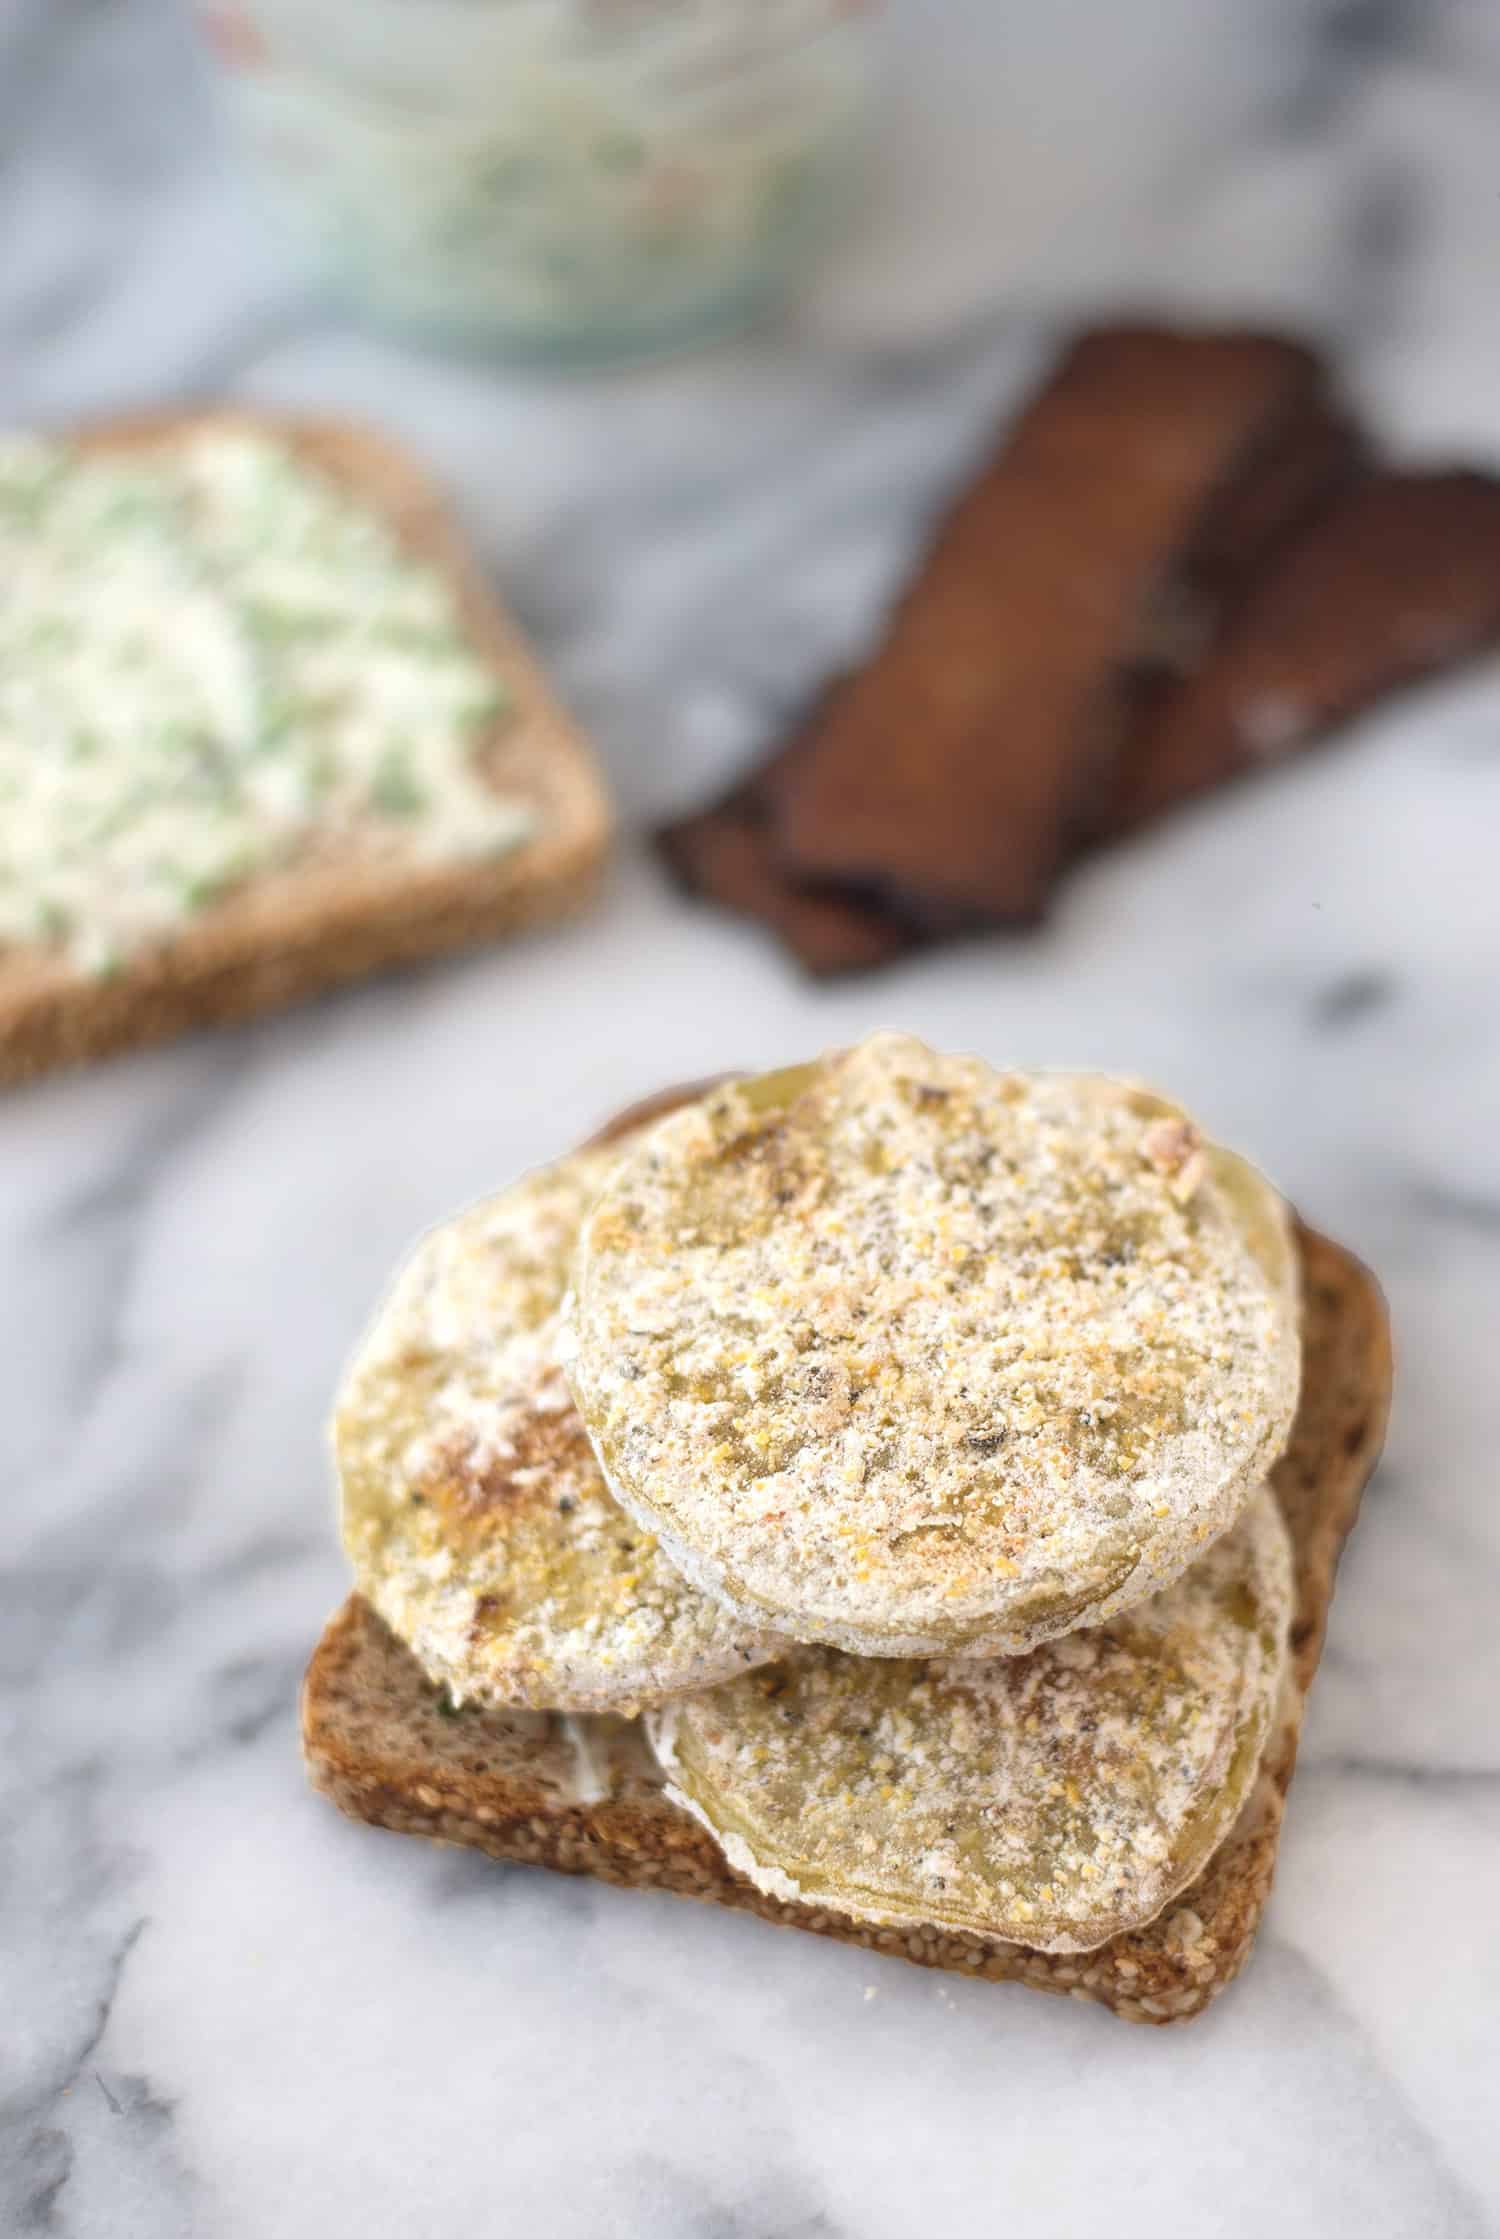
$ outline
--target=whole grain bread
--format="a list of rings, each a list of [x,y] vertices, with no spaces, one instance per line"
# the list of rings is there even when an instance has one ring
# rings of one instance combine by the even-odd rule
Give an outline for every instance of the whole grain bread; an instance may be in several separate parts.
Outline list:
[[[1052,1955],[932,1929],[876,1929],[824,1910],[767,1899],[731,1869],[706,1831],[664,1798],[660,1775],[635,1725],[617,1720],[451,1711],[405,1648],[358,1597],[351,1597],[329,1622],[307,1671],[302,1700],[303,1747],[312,1784],[355,1819],[605,1881],[695,1896],[918,1963],[1097,2001],[1127,2019],[1163,2024],[1193,2016],[1233,1978],[1249,1952],[1270,1887],[1305,1699],[1321,1650],[1338,1558],[1382,1443],[1391,1379],[1390,1341],[1383,1300],[1373,1277],[1352,1255],[1314,1231],[1299,1226],[1304,1292],[1303,1395],[1290,1443],[1273,1476],[1295,1549],[1297,1598],[1288,1684],[1254,1792],[1230,1837],[1195,1884],[1150,1925],[1083,1955]]]
[[[342,422],[214,410],[111,422],[75,437],[81,448],[142,450],[167,446],[203,430],[246,428],[273,436],[381,515],[406,547],[447,579],[472,640],[508,687],[511,708],[480,756],[497,790],[536,808],[537,835],[498,861],[405,865],[335,854],[255,878],[206,909],[174,937],[139,954],[111,978],[92,978],[40,947],[0,951],[0,1083],[13,1082],[69,1064],[284,1006],[368,973],[414,962],[568,914],[587,903],[598,885],[610,834],[610,811],[592,750],[558,702],[519,630],[491,591],[435,486],[407,455],[373,432]]]

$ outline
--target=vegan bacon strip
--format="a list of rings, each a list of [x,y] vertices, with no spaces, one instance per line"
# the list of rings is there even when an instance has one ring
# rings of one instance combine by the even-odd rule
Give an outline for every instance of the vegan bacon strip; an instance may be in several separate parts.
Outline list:
[[[819,977],[871,969],[894,960],[914,945],[914,933],[874,904],[840,892],[802,886],[784,876],[776,865],[763,787],[754,778],[713,807],[678,821],[658,834],[658,850],[680,885],[690,892],[708,896],[723,907],[767,926],[808,972]]]
[[[1331,502],[1283,545],[1273,563],[1249,586],[1203,667],[1158,698],[1124,756],[1093,829],[1099,841],[1121,836],[1213,786],[1312,744],[1383,695],[1500,643],[1500,480],[1476,471],[1371,473]]]
[[[1208,610],[1214,628],[1296,530],[1369,467],[1368,446],[1347,413],[1333,396],[1312,394],[1304,406],[1275,428],[1272,438],[1207,502],[1182,567],[1192,597]]]
[[[948,518],[870,662],[830,693],[769,785],[778,865],[788,879],[848,885],[924,926],[1037,917],[1089,802],[1109,780],[1127,721],[1133,672],[1153,654],[1163,615],[1182,594],[1200,528],[1210,527],[1241,479],[1268,473],[1279,454],[1317,458],[1330,410],[1321,362],[1298,344],[1251,334],[1183,334],[1145,328],[1101,330],[1080,339]],[[1307,475],[1296,469],[1269,511],[1305,503]],[[1260,540],[1278,525],[1255,516]]]

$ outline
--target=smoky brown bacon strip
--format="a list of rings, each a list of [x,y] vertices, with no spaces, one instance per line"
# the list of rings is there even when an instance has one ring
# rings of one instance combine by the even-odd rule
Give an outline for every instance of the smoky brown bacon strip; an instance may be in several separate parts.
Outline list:
[[[915,945],[917,933],[879,905],[833,887],[821,888],[786,878],[777,864],[764,774],[753,777],[712,807],[674,822],[657,835],[658,850],[680,887],[769,928],[807,972],[821,977],[872,969],[895,960]]]
[[[872,659],[831,694],[772,785],[778,858],[788,876],[853,884],[890,901],[901,915],[1024,922],[1041,912],[1085,803],[1108,777],[1125,727],[1121,702],[1153,623],[1189,565],[1200,527],[1240,476],[1259,472],[1308,417],[1328,411],[1322,364],[1300,345],[1255,334],[1183,334],[1144,328],[1095,331],[1074,345],[987,466],[950,512]]]
[[[1097,842],[1120,837],[1213,787],[1312,745],[1387,694],[1500,643],[1500,479],[1477,472],[1453,469],[1439,473],[1369,473],[1328,504],[1286,544],[1229,615],[1214,651],[1195,674],[1143,703],[1142,719],[1092,827]]]
[[[1103,329],[1081,338],[944,525],[870,664],[830,687],[794,736],[724,798],[658,834],[659,853],[681,886],[768,927],[809,972],[820,977],[881,966],[932,937],[997,918],[1024,922],[1040,914],[1064,858],[1116,794],[1120,752],[1137,752],[1184,675],[1192,673],[1256,575],[1308,516],[1353,479],[1363,444],[1313,355],[1296,344],[1255,335],[1186,335],[1148,329]]]

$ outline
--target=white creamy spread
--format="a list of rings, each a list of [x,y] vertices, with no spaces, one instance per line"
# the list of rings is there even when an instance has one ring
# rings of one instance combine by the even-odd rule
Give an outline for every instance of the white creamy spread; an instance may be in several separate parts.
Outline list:
[[[48,945],[84,969],[106,972],[251,875],[331,852],[432,862],[505,853],[532,832],[535,813],[488,784],[476,757],[507,709],[505,691],[470,640],[442,575],[408,554],[382,519],[269,435],[205,430],[159,450],[105,454],[26,437],[0,438],[0,945]]]
[[[572,1801],[579,1806],[591,1806],[610,1798],[614,1785],[610,1764],[608,1739],[597,1718],[561,1713],[561,1729],[572,1755],[573,1773]]]

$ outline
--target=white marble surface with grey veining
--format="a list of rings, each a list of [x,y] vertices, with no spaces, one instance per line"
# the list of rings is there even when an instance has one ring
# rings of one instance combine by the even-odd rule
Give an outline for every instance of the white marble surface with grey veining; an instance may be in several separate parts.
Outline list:
[[[655,2239],[849,2239],[1090,2232],[1475,2239],[1500,2214],[1500,1505],[1495,1498],[1500,1260],[1500,667],[1367,722],[1354,741],[1092,866],[1036,940],[980,942],[847,988],[809,990],[748,930],[689,909],[632,850],[597,916],[563,933],[6,1099],[0,1114],[0,2230],[74,2235],[506,2232]],[[1398,1323],[1401,1386],[1388,1456],[1345,1564],[1266,1929],[1244,1980],[1190,2030],[1142,2033],[1089,2009],[917,1971],[701,1909],[492,1866],[346,1825],[305,1789],[296,1753],[295,1686],[318,1624],[343,1591],[320,1423],[342,1352],[403,1241],[664,1078],[795,1054],[881,1022],[1007,1059],[1122,1067],[1167,1084],[1381,1270]],[[856,238],[783,333],[645,374],[564,385],[507,379],[358,334],[287,273],[256,215],[166,0],[16,0],[0,17],[0,418],[41,422],[217,393],[365,413],[404,436],[454,489],[483,550],[597,735],[633,820],[707,790],[861,640],[943,488],[1060,323],[1080,305],[1142,299],[1294,317],[1342,345],[1366,402],[1402,449],[1500,457],[1500,13],[1486,0],[1064,0],[1052,7],[902,0],[883,149]]]

